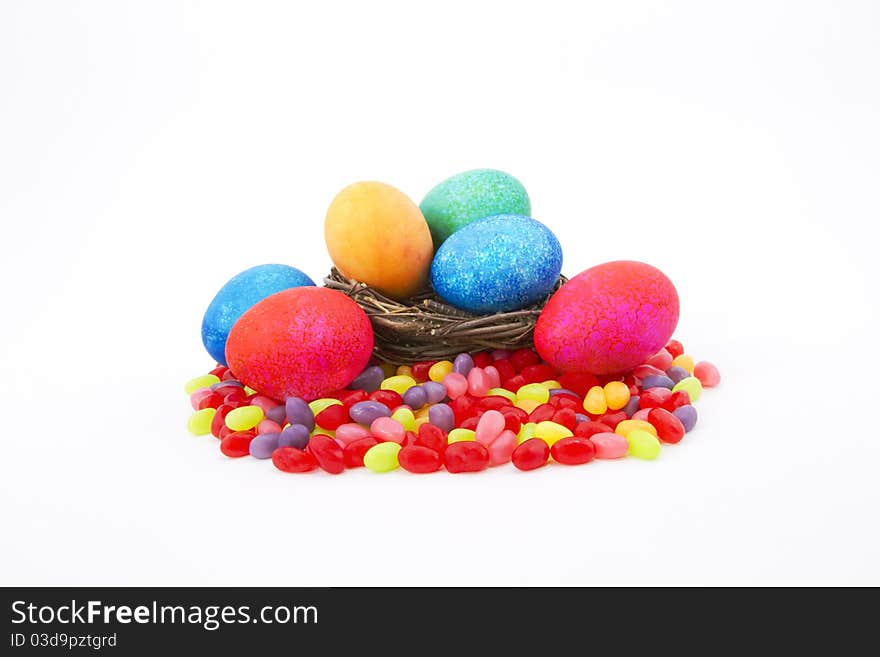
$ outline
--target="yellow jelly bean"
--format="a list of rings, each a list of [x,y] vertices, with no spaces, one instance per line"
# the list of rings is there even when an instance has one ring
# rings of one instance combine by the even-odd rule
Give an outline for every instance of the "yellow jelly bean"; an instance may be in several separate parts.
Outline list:
[[[436,382],[442,382],[446,375],[452,372],[453,368],[453,363],[448,360],[443,360],[435,363],[429,368],[428,375],[430,380]]]
[[[370,448],[364,455],[364,464],[369,470],[379,473],[387,472],[399,468],[398,454],[401,448],[400,444],[390,441],[377,444]]]
[[[487,396],[500,396],[505,397],[511,401],[515,403],[517,400],[516,394],[506,389],[502,388],[492,388],[487,391]]]
[[[215,374],[206,374],[192,379],[185,384],[184,388],[187,395],[191,395],[195,391],[203,388],[207,388],[221,380]]]
[[[337,399],[329,398],[321,398],[309,402],[309,406],[315,416],[316,416],[328,407],[334,405],[340,405],[343,403]]]
[[[408,376],[412,376],[412,367],[405,365],[399,365],[396,370],[396,375]]]
[[[546,403],[549,399],[549,389],[542,384],[538,383],[531,384],[527,384],[519,388],[516,393],[517,400],[532,400],[536,401],[540,404]]]
[[[418,432],[418,428],[422,425],[430,422],[429,418],[426,416],[422,416],[424,417],[416,417],[415,420],[415,429],[416,433]]]
[[[562,387],[561,383],[555,380],[548,380],[541,383],[541,385],[545,387],[549,390],[554,389],[561,389]]]
[[[615,429],[615,433],[627,437],[631,431],[639,430],[646,431],[656,436],[657,432],[653,425],[646,421],[642,420],[634,420],[630,419],[619,422]]]
[[[681,367],[688,371],[691,374],[693,374],[695,366],[694,359],[690,356],[686,354],[681,354],[672,360],[671,366],[676,366]]]
[[[417,420],[423,418],[427,418],[429,415],[431,405],[427,404],[413,414]]]
[[[612,410],[618,410],[626,406],[630,398],[630,392],[629,388],[625,383],[618,381],[610,381],[604,387],[604,391],[607,407]]]
[[[701,395],[702,391],[702,385],[698,378],[691,376],[683,379],[673,386],[672,391],[675,392],[681,390],[685,390],[688,394],[692,403],[697,402]]]
[[[628,453],[631,455],[641,459],[650,460],[656,459],[661,450],[661,444],[657,437],[646,431],[638,429],[629,432],[626,437],[629,444]]]
[[[394,364],[387,362],[383,362],[379,365],[382,370],[385,377],[395,376],[397,368]]]
[[[397,409],[392,413],[391,417],[402,425],[406,431],[415,431],[416,427],[415,422],[415,416],[412,410],[402,407]]]
[[[607,410],[607,404],[605,396],[605,392],[602,387],[597,385],[590,388],[584,400],[583,405],[584,409],[589,413],[595,415],[603,415]]]
[[[566,427],[553,421],[543,421],[536,424],[535,437],[541,438],[550,446],[562,438],[573,436],[573,432]]]
[[[536,423],[527,422],[522,425],[519,432],[517,436],[518,443],[522,443],[534,437],[536,432],[537,427]]]
[[[456,428],[448,433],[448,444],[465,441],[475,441],[475,431],[462,428]]]
[[[254,427],[264,419],[264,414],[263,409],[257,406],[245,406],[233,409],[226,415],[225,420],[226,426],[235,431],[245,431]]]
[[[195,435],[205,435],[210,433],[212,421],[216,412],[216,409],[209,407],[195,412],[190,417],[188,421],[188,430]]]
[[[244,391],[246,395],[251,395],[256,393],[257,391],[254,389],[248,386],[244,386]]]
[[[410,388],[418,384],[416,382],[411,376],[403,375],[394,375],[383,380],[380,386],[381,390],[392,390],[402,395]]]
[[[515,403],[516,407],[521,409],[530,414],[534,409],[541,405],[541,402],[533,399],[520,399],[519,397]]]

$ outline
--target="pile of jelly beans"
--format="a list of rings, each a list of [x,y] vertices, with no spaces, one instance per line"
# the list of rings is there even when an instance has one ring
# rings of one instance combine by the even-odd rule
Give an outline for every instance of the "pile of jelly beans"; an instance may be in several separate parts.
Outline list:
[[[662,444],[677,444],[697,423],[696,403],[705,387],[714,387],[721,379],[717,368],[709,362],[695,362],[674,339],[665,348],[625,376],[600,378],[587,374],[559,373],[530,349],[459,354],[454,360],[427,361],[396,367],[386,362],[369,365],[347,388],[310,402],[294,396],[282,401],[263,396],[239,382],[228,368],[221,366],[185,384],[194,410],[187,427],[194,435],[214,434],[225,456],[269,459],[281,472],[302,473],[320,469],[333,474],[363,466],[376,473],[401,468],[412,473],[431,473],[443,468],[450,473],[475,472],[510,463],[520,470],[534,470],[552,462],[569,466],[629,456],[650,460],[659,456]]]

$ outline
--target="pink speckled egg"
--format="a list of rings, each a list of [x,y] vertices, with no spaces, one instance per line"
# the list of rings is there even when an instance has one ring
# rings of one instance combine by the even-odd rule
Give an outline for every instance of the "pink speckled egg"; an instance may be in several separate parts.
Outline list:
[[[302,397],[310,401],[349,384],[367,366],[373,347],[373,330],[367,315],[352,299],[337,291],[318,287],[298,287],[278,292],[257,303],[244,313],[232,327],[226,345],[226,356],[229,367],[239,380],[263,394],[279,400],[292,396]]]
[[[616,261],[595,266],[573,277],[551,297],[538,319],[534,334],[535,347],[543,359],[565,372],[577,372],[601,375],[622,373],[640,365],[666,345],[677,324],[679,315],[679,300],[675,287],[663,273],[651,265],[633,261]]]

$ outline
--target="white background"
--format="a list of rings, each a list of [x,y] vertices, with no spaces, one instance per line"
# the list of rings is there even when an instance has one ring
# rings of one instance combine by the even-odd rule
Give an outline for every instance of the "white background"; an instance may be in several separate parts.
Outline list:
[[[0,522],[0,585],[880,584],[877,387],[878,266],[876,261],[880,168],[880,11],[874,2],[497,2],[365,3],[5,2],[0,7],[0,211],[2,254]],[[677,336],[694,356],[718,363],[725,381],[700,400],[698,429],[654,462],[630,460],[520,473],[509,467],[477,475],[284,475],[267,462],[223,458],[213,437],[189,436],[183,382],[213,366],[200,343],[200,317],[215,292],[232,274],[260,262],[292,263],[319,281],[331,266],[323,245],[323,215],[335,191],[358,179],[393,183],[416,200],[447,175],[478,166],[505,169],[523,181],[532,196],[534,215],[558,233],[569,276],[608,259],[642,259],[662,268],[676,283],[683,303]]]

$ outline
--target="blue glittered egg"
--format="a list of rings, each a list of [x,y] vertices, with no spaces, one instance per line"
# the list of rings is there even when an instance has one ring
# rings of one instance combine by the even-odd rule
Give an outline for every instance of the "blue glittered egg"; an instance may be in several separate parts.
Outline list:
[[[223,286],[211,302],[204,316],[202,324],[202,340],[207,352],[218,362],[226,366],[225,347],[230,330],[237,320],[249,309],[258,302],[273,294],[287,289],[304,286],[316,285],[306,274],[291,266],[280,264],[263,264],[248,269],[236,275]]]
[[[439,296],[452,305],[472,313],[485,314],[515,310],[536,303],[552,291],[560,275],[562,264],[562,251],[559,241],[547,227],[532,218],[519,215],[504,214],[492,216],[472,222],[452,234],[438,250],[432,263],[431,278],[434,289]]]

